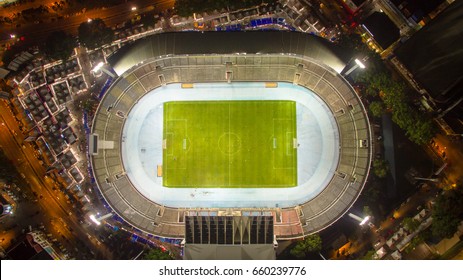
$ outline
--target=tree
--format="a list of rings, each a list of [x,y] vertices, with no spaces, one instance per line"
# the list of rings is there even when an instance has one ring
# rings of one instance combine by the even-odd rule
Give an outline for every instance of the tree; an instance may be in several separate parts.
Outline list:
[[[347,50],[352,50],[355,52],[354,56],[359,57],[363,57],[371,55],[374,52],[369,49],[367,45],[362,42],[362,39],[360,35],[356,33],[347,33],[343,32],[338,38],[337,41],[337,45]]]
[[[420,145],[427,143],[432,139],[436,131],[435,126],[431,117],[412,108],[409,104],[408,95],[406,94],[407,88],[403,82],[394,80],[386,68],[374,62],[370,70],[370,64],[367,71],[363,71],[356,81],[365,84],[366,88],[365,92],[377,100],[372,102],[369,108],[373,116],[378,117],[387,110],[392,112],[392,120],[402,129],[403,129],[410,140]],[[369,62],[377,61],[375,59],[370,61]],[[380,105],[382,100],[383,106]]]
[[[176,0],[174,6],[177,15],[184,17],[187,17],[193,15],[193,13],[199,13],[211,11],[216,10],[220,11],[220,10],[229,8],[234,10],[246,8],[263,4],[264,3],[274,3],[278,0],[242,0],[238,1],[232,0]]]
[[[78,31],[79,41],[86,47],[90,49],[94,49],[101,46],[112,42],[114,35],[114,33],[112,29],[106,26],[106,25],[102,19],[97,18],[89,22],[84,22],[79,26]]]
[[[432,225],[432,231],[433,235],[439,238],[452,238],[458,228],[459,224],[460,224],[460,220],[455,218],[453,215],[444,215],[433,220]]]
[[[127,0],[97,0],[99,1],[91,0],[82,0],[70,1],[68,0],[66,1],[70,6],[80,4],[81,7],[84,7],[88,9],[86,10],[90,10],[97,7],[109,7],[123,3],[127,3]]]
[[[369,250],[362,258],[362,260],[373,260],[377,258],[377,255],[375,251],[373,250]]]
[[[143,259],[146,260],[173,260],[173,259],[169,253],[168,251],[162,251],[161,249],[157,248],[153,248],[151,249],[143,255]]]
[[[423,119],[421,115],[416,114],[412,119],[412,123],[408,126],[407,133],[406,133],[410,140],[418,144],[424,144],[428,143],[434,137],[436,129],[434,124],[431,119]]]
[[[383,159],[375,159],[373,162],[373,172],[377,177],[381,178],[385,178],[387,175],[389,171],[389,165],[387,161]]]
[[[50,58],[56,60],[61,60],[65,61],[72,55],[73,49],[77,46],[77,42],[72,36],[68,34],[63,31],[55,31],[48,36],[45,44],[43,48],[43,52]]]
[[[372,211],[368,205],[365,205],[363,208],[363,214],[366,216],[373,216],[373,212]]]
[[[381,117],[385,111],[385,108],[383,102],[379,101],[374,101],[370,103],[369,108],[370,111],[374,117]]]
[[[154,18],[155,17],[151,14],[143,14],[145,15],[141,15],[140,22],[142,24],[146,27],[154,27],[156,23],[158,20]]]
[[[382,182],[373,178],[371,179],[373,180],[369,180],[364,189],[362,192],[362,194],[364,197],[366,203],[371,205],[378,204],[378,201],[382,195]]]
[[[420,222],[415,219],[414,219],[410,217],[406,217],[402,222],[403,226],[408,230],[411,232],[413,232],[419,227],[420,223]]]
[[[300,258],[306,257],[308,253],[313,253],[321,251],[322,247],[322,242],[321,238],[318,234],[314,234],[306,237],[301,241],[300,240],[292,250],[291,248],[290,254],[294,256]]]
[[[366,93],[371,96],[379,98],[383,101],[383,107],[380,101],[376,101],[372,102],[369,108],[373,116],[378,117],[382,115],[386,109],[392,112],[392,119],[399,127],[405,131],[410,140],[420,145],[427,143],[431,140],[436,131],[435,126],[431,117],[418,112],[409,105],[406,92],[407,88],[403,82],[394,80],[391,76],[391,74],[382,61],[379,55],[371,50],[362,42],[362,38],[356,34],[344,34],[339,37],[338,41],[338,45],[347,49],[354,50],[355,56],[368,58],[367,62],[368,66],[366,71],[362,71],[355,75],[354,79],[356,83],[362,83],[366,85]]]
[[[16,58],[15,57],[24,51],[28,51],[29,48],[25,41],[18,41],[3,52],[2,57],[2,62],[6,65],[7,65],[12,61]]]
[[[10,92],[14,89],[12,87],[7,84],[6,80],[2,79],[0,79],[0,90],[8,93],[12,93]]]
[[[94,111],[93,110],[93,109],[97,103],[93,98],[89,98],[87,99],[83,102],[82,107],[85,111],[90,112]]]
[[[6,184],[18,183],[21,181],[18,170],[17,170],[15,165],[7,158],[2,149],[0,149],[0,182],[2,181],[8,183]]]
[[[439,195],[436,200],[433,210],[432,216],[433,220],[431,225],[433,235],[440,238],[450,238],[454,235],[458,228],[463,218],[463,189],[460,182],[456,187],[452,189],[447,191],[443,194]]]
[[[32,8],[26,9],[21,12],[22,17],[27,21],[34,22],[32,21],[40,20],[40,18],[42,18],[44,14],[49,13],[47,6],[41,5],[40,6],[36,8]]]
[[[412,239],[405,249],[405,252],[408,253],[412,252],[416,247],[425,241],[424,235],[423,234],[419,234],[412,238]]]

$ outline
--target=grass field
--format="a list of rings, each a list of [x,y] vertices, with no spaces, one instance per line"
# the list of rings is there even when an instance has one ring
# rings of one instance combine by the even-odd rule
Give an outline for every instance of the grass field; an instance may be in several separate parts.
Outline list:
[[[295,102],[291,101],[176,101],[164,103],[163,148],[163,185],[167,187],[178,187],[249,188],[292,187],[297,185],[296,108]]]

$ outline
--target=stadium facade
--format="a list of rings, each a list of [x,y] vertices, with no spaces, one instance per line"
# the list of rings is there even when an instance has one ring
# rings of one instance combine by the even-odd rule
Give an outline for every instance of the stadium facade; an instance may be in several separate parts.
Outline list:
[[[341,74],[352,57],[324,39],[303,33],[276,32],[234,32],[230,33],[206,32],[165,33],[144,38],[122,48],[108,59],[109,64],[118,76],[100,102],[93,123],[89,148],[93,173],[102,195],[117,215],[133,226],[147,233],[163,237],[184,239],[186,235],[199,233],[188,232],[186,225],[194,216],[219,217],[272,216],[272,234],[280,240],[297,238],[317,232],[329,226],[346,213],[359,196],[368,177],[371,159],[371,132],[366,112],[358,96]],[[329,109],[336,124],[339,141],[339,157],[326,185],[316,196],[292,206],[256,207],[177,207],[167,206],[144,196],[131,181],[125,168],[121,150],[126,137],[122,132],[128,115],[137,102],[148,93],[171,84],[193,85],[197,83],[261,82],[276,85],[280,83],[289,83],[305,88],[316,94]],[[210,228],[209,221],[202,229]]]

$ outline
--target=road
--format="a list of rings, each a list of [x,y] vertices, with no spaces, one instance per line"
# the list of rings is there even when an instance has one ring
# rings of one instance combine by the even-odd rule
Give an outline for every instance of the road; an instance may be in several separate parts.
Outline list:
[[[41,5],[47,6],[51,6],[57,0],[36,0],[33,2],[29,2],[18,5],[11,5],[7,7],[2,7],[0,10],[0,16],[8,17],[15,13],[19,13],[24,10],[32,8],[36,8],[40,6]]]
[[[463,157],[463,148],[461,144],[461,140],[457,141],[453,141],[447,136],[441,134],[437,134],[434,138],[434,144],[429,148],[439,157],[448,164],[444,171],[447,180],[443,183],[451,184],[455,183],[462,178],[463,174],[463,161],[461,160]],[[450,187],[445,185],[442,187]]]
[[[95,18],[99,18],[103,19],[107,26],[115,26],[133,18],[138,13],[142,13],[150,11],[159,12],[172,8],[175,2],[174,0],[160,0],[156,1],[142,0],[135,0],[130,2],[125,3],[115,6],[103,9],[96,9],[78,13],[78,14],[53,21],[36,24],[33,23],[16,28],[15,25],[5,26],[1,29],[3,29],[0,33],[0,38],[8,38],[10,34],[16,34],[18,37],[23,36],[26,43],[37,44],[43,43],[49,34],[55,31],[63,31],[76,36],[78,32],[78,26],[89,19]],[[137,7],[136,11],[131,10],[133,6]]]
[[[24,137],[19,128],[18,123],[15,119],[9,108],[4,102],[0,102],[0,144],[6,156],[11,160],[23,177],[32,191],[37,194],[37,203],[48,218],[45,224],[48,231],[52,233],[54,237],[58,237],[59,241],[72,252],[78,245],[76,237],[85,243],[99,258],[112,259],[112,254],[105,245],[100,243],[94,238],[87,234],[94,232],[86,225],[81,225],[76,216],[71,205],[67,203],[63,193],[57,189],[53,190],[55,183],[51,178],[45,176],[45,167],[41,165],[36,157],[34,148],[29,144],[23,142]]]

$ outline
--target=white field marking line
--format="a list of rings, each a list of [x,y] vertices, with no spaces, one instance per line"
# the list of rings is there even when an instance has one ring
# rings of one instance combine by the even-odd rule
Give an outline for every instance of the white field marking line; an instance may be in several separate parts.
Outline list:
[[[273,151],[273,168],[274,170],[281,169],[292,169],[296,168],[294,166],[290,167],[275,167],[275,152],[277,151]],[[285,118],[273,118],[273,135],[275,136],[275,121],[291,121],[291,119]],[[285,143],[286,147],[286,151],[288,148],[288,144],[290,143]],[[285,133],[287,137],[287,134],[289,133],[291,134],[292,132],[287,132]],[[286,156],[291,156],[287,154],[286,154]],[[275,139],[277,138],[273,138]],[[275,147],[274,149],[276,149]]]
[[[175,134],[172,132],[166,132],[166,149],[167,151],[166,156],[173,156],[173,141]],[[169,139],[170,145],[170,149],[167,149],[167,143]],[[170,136],[170,140],[169,138]]]
[[[186,146],[185,151],[186,149],[185,154],[185,158],[186,156],[189,151],[191,147],[191,141],[189,137],[188,136],[188,119],[184,119],[185,123],[185,133],[184,131],[185,137],[185,148]],[[190,145],[187,146],[188,142]]]
[[[188,120],[186,119],[170,119],[172,120],[168,120],[167,123],[172,122],[181,122],[181,121],[185,122],[184,129],[184,134],[186,138],[187,136],[187,130]],[[167,156],[174,156],[173,149],[174,143],[173,145],[175,133],[171,132],[165,134],[172,134],[172,151],[169,155],[168,153]],[[177,170],[185,170],[188,168],[184,167],[176,168],[171,168],[167,167],[164,169]],[[186,154],[185,152],[185,156],[186,158]],[[186,162],[186,159],[185,160]]]
[[[164,126],[166,137],[166,139],[169,134],[168,132],[169,130],[169,128],[167,120],[167,111],[167,107],[165,103],[163,106],[163,118]],[[164,185],[164,180],[168,178],[168,176],[167,172],[169,167],[167,163],[168,152],[166,151],[167,153],[164,155],[163,153],[163,163],[162,163],[165,169],[162,179],[163,180],[162,182]],[[164,163],[164,159],[165,157],[165,161]],[[167,146],[167,143],[166,144]]]
[[[167,169],[174,170],[185,170],[188,168],[184,167],[182,168],[169,168]]]
[[[297,187],[300,185],[290,186],[288,185],[290,184],[272,184],[274,185],[268,184],[260,184],[244,185],[240,184],[240,187],[229,187],[235,185],[216,185],[218,184],[210,185],[202,185],[194,186],[194,188],[191,184],[189,185],[170,185],[169,188],[187,188],[191,189],[196,188],[200,189],[201,188],[223,188],[238,189],[240,188],[249,189],[253,188],[260,189],[264,188],[281,187],[283,186],[289,188]]]
[[[231,182],[230,183],[231,177],[231,163],[230,146],[230,140],[231,131],[230,133],[231,123],[231,110],[230,108],[231,104],[229,101],[228,106],[229,119],[228,128],[228,136],[229,140],[228,142],[229,150],[228,154],[229,160],[228,179],[228,186],[230,186]]]
[[[187,133],[188,119],[180,119],[175,121],[184,121],[185,125],[184,123],[184,136],[186,140],[187,136]],[[176,168],[178,169],[185,170],[187,169],[186,165],[187,161],[187,154],[188,153],[184,152],[184,155],[183,155],[185,159],[184,161],[181,161],[185,163],[185,167],[181,168]]]
[[[185,149],[186,147],[186,140],[188,137],[187,133],[188,123],[188,119],[185,119],[185,125],[184,130],[185,128],[184,134],[185,134],[184,138],[185,136],[184,142],[185,140]],[[185,168],[183,169],[187,169],[187,154],[188,150],[187,149],[184,153],[185,163]],[[190,141],[191,143],[191,140]]]
[[[272,121],[272,126],[273,124],[272,130],[274,139],[276,138],[275,131],[275,118],[273,118]],[[275,166],[275,151],[272,151],[273,158],[272,161],[272,165],[274,170],[276,169]]]
[[[292,156],[291,153],[291,144],[290,146],[291,142],[290,139],[295,139],[292,137],[292,133],[291,131],[287,131],[285,134],[286,138],[285,144],[286,148],[286,156]]]
[[[274,136],[273,141],[273,149],[276,149],[277,147],[277,140]]]

